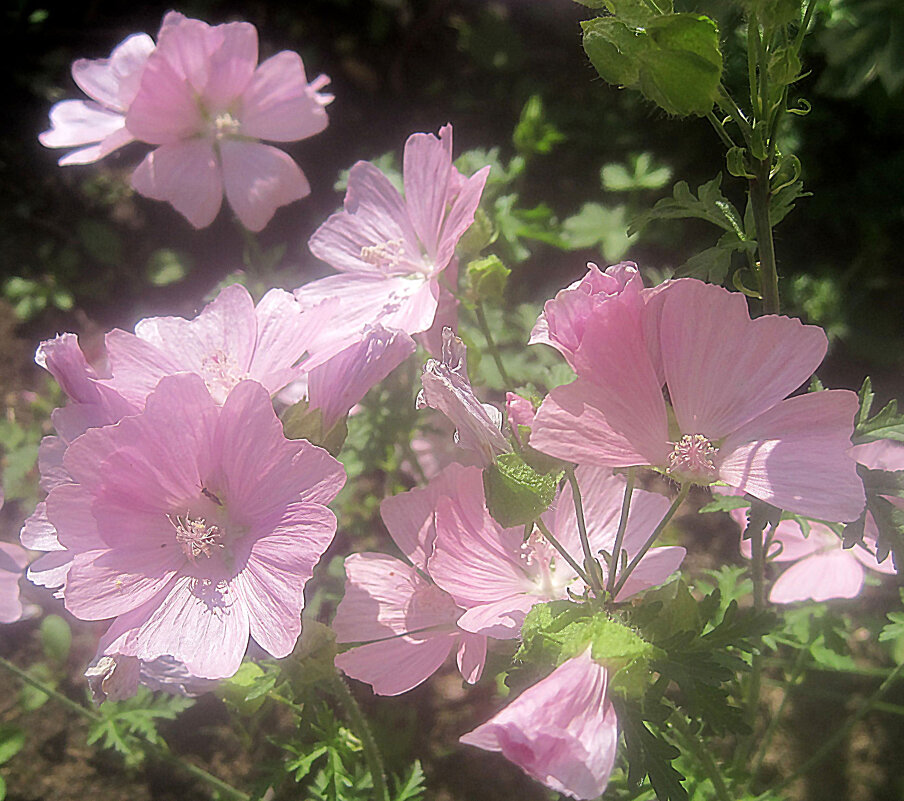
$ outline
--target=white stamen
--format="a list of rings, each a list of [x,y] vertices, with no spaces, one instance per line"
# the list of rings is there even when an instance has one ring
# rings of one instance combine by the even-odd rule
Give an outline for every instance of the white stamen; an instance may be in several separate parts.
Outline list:
[[[183,515],[166,515],[176,532],[176,540],[189,560],[194,563],[201,556],[210,557],[214,548],[222,549],[224,545],[221,541],[224,537],[224,533],[220,527],[212,524],[208,525],[204,518],[193,518],[187,513]]]
[[[702,434],[683,435],[675,444],[674,448],[668,459],[669,464],[668,473],[679,479],[691,481],[697,483],[709,484],[716,478],[717,474],[713,459],[719,450]]]

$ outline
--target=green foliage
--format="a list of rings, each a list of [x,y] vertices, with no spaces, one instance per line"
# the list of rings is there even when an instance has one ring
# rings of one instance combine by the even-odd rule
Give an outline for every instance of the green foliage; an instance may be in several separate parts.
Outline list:
[[[275,686],[279,677],[279,669],[265,663],[258,663],[245,661],[233,676],[223,681],[219,686],[217,692],[229,706],[242,716],[250,716],[257,712],[267,699],[267,695]]]
[[[671,178],[672,172],[671,168],[667,166],[656,166],[652,154],[644,152],[630,158],[629,162],[630,168],[623,163],[611,163],[604,165],[601,171],[601,182],[604,189],[613,192],[627,192],[656,190],[665,186]]]
[[[500,454],[495,463],[483,470],[483,482],[488,510],[495,520],[506,528],[526,524],[534,520],[547,509],[554,499],[557,485],[560,474],[540,474],[524,461],[518,453]]]
[[[659,801],[687,801],[688,795],[682,783],[685,777],[673,767],[672,763],[679,755],[679,750],[669,743],[657,732],[652,731],[647,725],[644,717],[635,706],[616,702],[619,723],[625,740],[625,748],[628,765],[628,784],[637,787],[647,775]]]
[[[537,95],[532,95],[522,109],[521,115],[513,133],[513,143],[520,154],[547,154],[553,149],[555,145],[565,140],[565,136],[552,124],[546,118],[541,97]]]
[[[465,277],[465,297],[467,302],[473,305],[479,302],[501,303],[511,270],[507,268],[497,256],[491,255],[482,259],[471,261],[467,267]]]
[[[68,622],[60,616],[51,614],[44,617],[41,622],[40,629],[41,640],[45,657],[59,665],[64,665],[67,661],[71,646],[72,634]]]
[[[35,280],[19,276],[11,276],[3,283],[3,296],[11,304],[16,315],[23,322],[29,321],[48,308],[55,308],[65,312],[72,309],[74,305],[73,297],[66,289],[58,285],[52,275],[48,275],[39,280]]]
[[[853,437],[854,444],[859,444],[884,439],[890,439],[904,442],[904,415],[898,414],[897,400],[892,400],[871,418],[870,413],[875,397],[871,385],[871,381],[868,376],[864,381],[859,392],[860,405]]]
[[[14,757],[23,747],[25,743],[25,732],[18,726],[3,724],[0,727],[0,767]],[[7,791],[5,779],[0,774],[0,801],[6,798]]]
[[[161,693],[155,694],[143,686],[139,686],[136,696],[122,701],[107,701],[98,708],[101,720],[91,723],[87,737],[87,745],[98,743],[102,747],[116,751],[124,757],[126,764],[134,766],[142,763],[145,753],[140,741],[146,741],[165,747],[165,742],[157,730],[157,722],[163,720],[174,720],[183,711],[194,703],[192,699]]]
[[[622,204],[610,207],[599,203],[590,202],[583,205],[578,213],[564,220],[562,227],[561,239],[571,249],[581,249],[599,246],[606,261],[617,262],[626,254],[631,245],[636,240],[637,234],[627,234],[627,222],[628,214],[627,207]]]
[[[155,286],[167,286],[183,280],[191,271],[193,266],[190,258],[187,254],[167,248],[162,248],[152,252],[148,259],[146,271],[149,283]]]
[[[898,661],[900,661],[902,645],[904,642],[904,611],[892,611],[887,614],[888,622],[883,628],[879,635],[879,640],[883,642],[890,642],[894,643],[894,654]],[[899,589],[899,594],[902,604],[904,604],[904,589]]]
[[[604,16],[582,23],[584,49],[599,74],[610,83],[640,90],[643,95],[668,113],[682,116],[707,114],[711,110],[717,96],[722,73],[722,56],[719,44],[719,32],[714,22],[706,16],[686,13],[654,14],[648,5],[634,0],[612,0],[607,6],[618,8],[615,16]]]

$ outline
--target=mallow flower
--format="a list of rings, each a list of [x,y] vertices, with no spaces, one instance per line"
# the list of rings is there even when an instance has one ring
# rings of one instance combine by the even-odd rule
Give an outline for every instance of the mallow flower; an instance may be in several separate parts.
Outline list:
[[[125,126],[136,139],[156,146],[132,175],[132,186],[142,195],[171,203],[196,229],[208,226],[218,214],[224,194],[244,227],[256,232],[264,228],[278,208],[308,195],[311,189],[299,166],[283,151],[259,141],[290,142],[307,138],[327,128],[326,106],[333,98],[319,92],[329,81],[322,75],[309,84],[301,58],[295,52],[281,51],[258,66],[258,36],[253,24],[241,22],[213,26],[171,11],[164,18],[155,49],[144,68],[140,87],[128,109]]]
[[[564,662],[548,676],[525,691],[487,722],[461,737],[460,742],[490,751],[499,752],[533,778],[555,791],[576,799],[596,799],[605,791],[615,760],[618,741],[618,723],[614,707],[607,697],[608,676],[606,668],[593,660],[589,646],[583,653]]]
[[[489,170],[489,166],[466,178],[452,165],[452,126],[446,124],[437,136],[420,132],[409,136],[404,149],[404,196],[399,193],[387,177],[370,162],[357,162],[350,171],[343,210],[332,215],[313,235],[308,243],[312,253],[342,273],[316,280],[296,290],[296,297],[307,306],[338,295],[343,301],[332,324],[336,337],[352,339],[367,325],[377,323],[412,334],[429,331],[436,317],[441,294],[440,277],[445,269],[453,269],[455,245],[473,221]]]
[[[64,100],[55,104],[50,111],[51,128],[39,135],[39,141],[48,148],[76,148],[59,159],[60,166],[92,163],[133,141],[135,137],[125,124],[126,114],[138,91],[145,65],[155,46],[150,36],[141,33],[130,36],[114,48],[108,59],[78,59],[72,65],[72,76],[74,81],[91,100]]]
[[[786,397],[807,381],[826,354],[827,338],[821,329],[784,316],[768,315],[751,321],[745,296],[693,279],[678,279],[651,290],[638,291],[632,278],[619,290],[592,294],[589,309],[567,319],[569,360],[577,374],[576,382],[553,389],[536,414],[530,441],[534,448],[567,461],[613,467],[654,466],[680,481],[707,485],[719,482],[789,511],[830,522],[857,519],[865,502],[863,486],[848,450],[858,403],[855,393],[844,390],[821,391]]]
[[[585,588],[577,573],[539,531],[534,531],[525,539],[523,527],[505,529],[492,518],[486,506],[482,484],[476,479],[468,492],[449,494],[437,500],[435,546],[426,566],[432,577],[466,611],[457,621],[461,629],[502,639],[517,637],[528,611],[536,604],[569,598],[569,590],[580,595]],[[625,489],[626,480],[606,468],[580,467],[577,471],[589,541],[593,553],[613,550]],[[630,560],[639,551],[670,506],[666,497],[641,490],[634,490],[623,546]],[[668,546],[650,549],[634,570],[615,600],[621,601],[645,589],[663,583],[680,565],[687,551],[681,547]],[[582,560],[578,526],[570,485],[564,487],[554,505],[542,518],[555,538],[579,565]]]
[[[427,486],[386,498],[381,505],[381,514],[388,531],[408,562],[380,553],[360,553],[349,556],[345,563],[347,578],[345,595],[340,603],[332,626],[339,642],[356,645],[336,657],[335,665],[351,677],[371,685],[375,693],[382,695],[400,695],[420,684],[441,667],[454,648],[460,675],[471,684],[480,678],[486,657],[487,637],[462,630],[456,623],[463,611],[448,594],[434,584],[429,574],[428,557],[432,552],[436,534],[435,511],[438,499],[449,493],[474,492],[481,486],[481,470],[452,464],[436,476]]]
[[[147,400],[143,411],[114,425],[89,429],[67,447],[62,463],[71,481],[52,488],[47,498],[47,515],[64,547],[74,553],[63,593],[67,610],[82,620],[113,620],[100,642],[98,657],[135,657],[144,664],[168,656],[194,677],[214,680],[235,674],[251,638],[275,658],[289,655],[300,633],[304,586],[334,536],[337,520],[326,506],[344,484],[344,470],[330,455],[306,441],[286,440],[266,389],[255,381],[240,381],[219,405],[199,375],[184,374],[163,378]]]

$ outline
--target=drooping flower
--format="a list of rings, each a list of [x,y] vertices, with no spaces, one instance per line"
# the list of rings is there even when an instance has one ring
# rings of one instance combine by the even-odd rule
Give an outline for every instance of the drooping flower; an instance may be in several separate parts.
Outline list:
[[[144,33],[129,36],[115,48],[108,59],[78,59],[72,65],[72,76],[75,82],[92,100],[66,100],[56,103],[50,110],[51,129],[42,133],[38,138],[43,145],[54,148],[77,148],[62,157],[58,162],[62,166],[95,162],[134,140],[134,135],[125,126],[126,114],[137,93],[145,65],[154,48],[154,41]]]
[[[232,388],[245,379],[257,380],[273,395],[319,361],[309,357],[317,348],[318,339],[329,315],[329,306],[304,312],[289,293],[279,289],[269,290],[256,306],[247,290],[238,283],[227,287],[192,320],[176,317],[156,317],[138,321],[134,334],[115,329],[106,335],[106,344],[111,376],[101,381],[139,408],[164,376],[188,371],[201,376],[215,400],[221,404]]]
[[[479,402],[468,379],[465,344],[447,326],[443,331],[442,360],[428,359],[422,375],[422,387],[416,403],[418,409],[429,407],[441,411],[456,425],[455,442],[464,449],[474,451],[483,467],[492,464],[496,455],[512,451],[511,447],[501,431],[502,415],[496,407]]]
[[[308,84],[301,58],[295,52],[281,51],[258,66],[258,40],[255,26],[242,22],[213,26],[171,11],[164,18],[154,53],[148,58],[139,89],[127,111],[126,126],[135,138],[158,147],[143,160],[132,176],[133,188],[147,197],[171,203],[196,229],[208,226],[218,214],[224,194],[243,225],[254,232],[263,229],[278,208],[308,195],[310,186],[296,163],[283,151],[259,141],[289,142],[304,139],[322,131],[327,125],[325,106],[333,97],[318,92],[329,80],[323,75]]]
[[[410,563],[383,554],[371,553],[354,554],[346,559],[346,593],[339,605],[333,625],[339,643],[364,643],[336,656],[336,665],[348,675],[371,685],[375,693],[383,695],[400,695],[423,682],[441,666],[454,647],[459,669],[465,680],[473,684],[481,676],[486,654],[486,637],[465,632],[455,624],[463,611],[452,598],[430,581],[427,563],[436,534],[434,517],[438,498],[450,492],[475,491],[482,481],[479,469],[450,465],[423,489],[416,489],[385,499],[381,505],[382,517],[393,539]]]
[[[529,444],[541,451],[574,462],[616,467],[643,465],[658,467],[678,480],[706,484],[719,481],[789,511],[828,521],[856,520],[865,502],[863,487],[848,451],[858,402],[855,393],[843,390],[820,391],[788,398],[816,369],[826,352],[827,340],[822,330],[776,314],[750,320],[745,296],[691,279],[681,279],[635,295],[627,290],[599,300],[583,324],[584,333],[571,358],[578,377],[573,383],[554,389],[537,412]],[[667,387],[670,409],[663,396],[663,384]]]
[[[11,623],[23,618],[24,610],[20,600],[19,581],[24,574],[29,560],[27,552],[21,547],[13,543],[0,542],[0,623]],[[3,505],[4,499],[2,487],[0,487],[0,509]]]
[[[864,537],[864,545],[857,544],[845,550],[841,538],[825,525],[816,521],[809,521],[809,530],[806,536],[796,520],[782,520],[775,529],[767,558],[777,563],[791,563],[772,585],[769,596],[770,602],[783,604],[807,600],[819,602],[835,598],[854,598],[862,591],[865,569],[887,575],[896,573],[891,558],[878,562],[875,553],[876,538],[868,531]],[[744,509],[732,510],[732,518],[744,529],[746,522]],[[750,539],[741,541],[741,553],[746,559],[751,557]]]
[[[614,707],[606,696],[608,677],[606,668],[594,661],[588,648],[584,653],[565,662],[544,679],[530,687],[490,720],[460,738],[460,742],[487,750],[499,752],[533,778],[555,791],[576,799],[595,799],[605,791],[615,761],[618,739],[618,723]]]
[[[465,611],[457,623],[462,629],[503,639],[517,637],[528,611],[538,603],[567,598],[569,589],[580,595],[584,588],[577,573],[538,530],[525,539],[523,527],[505,529],[490,516],[485,504],[482,485],[475,485],[468,494],[459,493],[438,499],[434,550],[427,567],[438,586],[447,591]],[[582,467],[577,472],[592,553],[613,549],[626,485],[625,479],[604,468]],[[630,559],[639,551],[670,506],[666,497],[635,489],[623,545]],[[663,547],[650,550],[632,573],[616,598],[621,601],[647,588],[663,583],[678,567],[686,554],[683,547]],[[576,515],[570,485],[561,491],[554,508],[546,513],[543,518],[551,533],[579,565],[583,560]]]
[[[290,653],[299,635],[304,586],[335,532],[336,519],[326,506],[342,486],[345,472],[331,456],[306,441],[285,440],[266,389],[254,381],[243,381],[232,389],[220,407],[196,374],[166,377],[148,397],[144,411],[113,426],[91,429],[69,445],[62,462],[72,482],[52,488],[47,500],[47,515],[64,546],[74,553],[64,593],[67,610],[83,620],[114,619],[100,643],[98,656],[134,657],[145,663],[169,656],[195,677],[213,679],[231,676],[238,668],[250,638],[277,658]]]
[[[439,137],[421,132],[408,137],[404,153],[404,198],[381,171],[369,162],[358,162],[351,168],[343,210],[331,216],[314,234],[309,243],[312,253],[342,273],[317,280],[296,290],[296,296],[305,306],[320,302],[323,298],[339,296],[343,301],[333,325],[336,337],[354,339],[365,326],[377,323],[412,334],[427,331],[434,323],[440,298],[439,276],[454,263],[454,252],[457,242],[471,224],[490,168],[485,168],[466,179],[452,164],[452,129],[449,124],[440,130]]]

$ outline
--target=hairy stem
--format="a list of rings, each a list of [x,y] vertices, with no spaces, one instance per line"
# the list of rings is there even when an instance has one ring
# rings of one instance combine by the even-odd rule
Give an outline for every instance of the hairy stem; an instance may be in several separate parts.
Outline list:
[[[606,590],[611,594],[616,581],[616,574],[620,561],[623,542],[628,520],[635,481],[635,467],[628,468],[627,480],[618,528],[610,560]]]
[[[768,160],[756,162],[755,177],[749,182],[749,194],[756,228],[759,263],[758,275],[760,283],[760,290],[763,300],[763,313],[768,314],[779,314],[780,308],[778,277],[772,227],[769,215],[770,175],[770,164]]]
[[[491,354],[505,386],[509,388],[514,388],[514,383],[508,374],[503,362],[484,311],[483,304],[479,302],[475,306],[475,313],[478,324],[485,338],[487,344],[487,348]]]
[[[337,672],[333,676],[330,686],[331,691],[341,703],[352,726],[361,740],[366,763],[372,778],[375,801],[389,801],[389,797],[382,759],[378,748],[369,725],[360,707],[350,691],[346,682]]]
[[[690,490],[690,484],[683,484],[680,488],[678,495],[673,501],[670,507],[651,535],[618,578],[612,593],[615,598],[624,586],[628,578],[646,554],[687,497]]]
[[[536,519],[535,523],[543,535],[550,543],[562,556],[569,565],[578,575],[583,582],[588,586],[592,586],[586,572],[582,569],[578,563],[568,552],[555,537],[540,517]]]
[[[591,549],[587,532],[581,495],[573,466],[566,468],[566,475],[571,487],[578,527],[584,558],[584,566],[590,580],[589,584],[597,598],[603,598],[604,594],[599,568]]]

